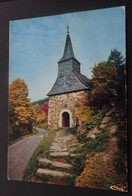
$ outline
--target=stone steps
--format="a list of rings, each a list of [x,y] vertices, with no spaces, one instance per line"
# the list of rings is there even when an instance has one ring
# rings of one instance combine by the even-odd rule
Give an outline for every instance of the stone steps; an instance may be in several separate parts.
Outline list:
[[[50,149],[51,153],[52,151],[57,152],[61,152],[64,151],[62,152],[67,151],[67,148],[63,147],[65,148],[57,147],[51,147]]]
[[[50,176],[59,177],[63,177],[68,176],[72,177],[73,176],[69,173],[57,171],[48,169],[39,168],[37,171],[37,175],[41,175],[39,176],[43,175]]]
[[[65,157],[70,155],[69,152],[53,152],[48,154],[52,157]]]
[[[38,169],[36,173],[35,179],[45,181],[48,183],[54,183],[58,182],[66,184],[66,180],[73,179],[73,175],[70,172],[72,168],[72,165],[68,163],[66,163],[66,157],[71,157],[75,155],[73,154],[71,154],[68,149],[67,146],[67,141],[73,137],[69,136],[66,136],[62,137],[62,131],[58,131],[55,138],[50,147],[50,149],[48,155],[49,158],[39,158],[38,163]]]
[[[56,161],[52,161],[48,159],[44,158],[40,158],[38,162],[38,166],[42,168],[49,167],[53,167],[65,169],[68,169],[72,167],[72,165],[67,163],[64,163]]]
[[[44,158],[40,158],[38,161],[38,166],[40,167],[44,167],[42,168],[50,166],[52,163],[52,161],[48,159]]]
[[[72,166],[72,165],[67,163],[55,162],[54,162],[51,164],[55,167],[68,169],[73,167]]]

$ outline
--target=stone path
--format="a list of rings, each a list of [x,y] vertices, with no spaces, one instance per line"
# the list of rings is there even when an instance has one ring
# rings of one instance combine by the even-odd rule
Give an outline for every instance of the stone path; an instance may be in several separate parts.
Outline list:
[[[47,157],[43,157],[39,158],[38,163],[38,168],[36,174],[34,179],[33,177],[33,181],[37,181],[40,182],[40,181],[48,183],[56,184],[56,182],[63,183],[64,181],[63,179],[67,177],[73,178],[72,169],[72,160],[74,163],[74,157],[78,156],[79,154],[72,153],[75,151],[77,147],[81,147],[82,144],[79,143],[74,135],[70,134],[71,135],[64,136],[64,134],[65,130],[61,130],[56,133],[56,136],[50,147],[50,149]],[[117,125],[112,125],[109,127],[107,127],[108,123],[111,119],[111,115],[114,111],[116,109],[110,109],[112,110],[108,111],[102,120],[102,122],[100,126],[102,128],[109,128],[109,131],[111,135],[115,133],[117,129]],[[101,133],[101,130],[96,127],[95,127],[87,134],[87,138],[90,138],[95,139],[97,135]],[[116,148],[116,143],[115,138],[111,137],[113,138],[110,141],[113,150]],[[67,145],[68,140],[71,143]]]
[[[73,135],[63,136],[63,131],[61,130],[62,131],[58,131],[54,140],[50,147],[49,156],[50,157],[49,159],[45,158],[40,158],[38,161],[38,169],[36,175],[37,173],[38,178],[41,177],[47,176],[50,180],[50,177],[59,177],[59,178],[63,177],[67,177],[67,176],[72,178],[72,174],[70,172],[71,167],[72,169],[72,165],[66,162],[66,157],[72,156],[72,155],[68,149],[67,147],[67,143],[68,141],[73,139],[74,137]],[[49,180],[48,183],[50,183]],[[50,182],[53,183],[53,182],[54,181]]]
[[[24,139],[12,145],[8,148],[8,179],[11,180],[22,180],[24,170],[29,159],[33,152],[35,148],[38,144],[43,138],[46,135],[47,131],[42,129],[40,129],[38,128],[39,133],[38,133],[34,135]]]

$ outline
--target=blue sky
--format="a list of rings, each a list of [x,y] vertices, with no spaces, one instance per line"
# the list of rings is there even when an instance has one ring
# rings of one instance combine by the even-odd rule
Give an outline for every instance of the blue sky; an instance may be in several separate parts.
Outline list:
[[[111,50],[115,48],[119,50],[125,58],[125,14],[124,7],[114,7],[116,8],[111,8],[72,13],[60,15],[37,18],[29,19],[22,20],[10,21],[10,32],[9,37],[10,41],[9,50],[9,81],[10,83],[18,77],[24,79],[28,86],[29,90],[29,96],[33,102],[34,101],[45,98],[47,93],[50,91],[56,79],[58,72],[58,67],[57,62],[59,61],[63,54],[66,37],[66,25],[69,24],[70,28],[70,34],[73,47],[74,53],[76,57],[81,64],[81,73],[91,79],[91,69],[95,63],[102,61],[107,60]]]

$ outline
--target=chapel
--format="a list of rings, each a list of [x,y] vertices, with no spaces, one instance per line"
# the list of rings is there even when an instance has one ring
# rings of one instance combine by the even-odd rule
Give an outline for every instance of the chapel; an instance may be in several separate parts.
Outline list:
[[[69,28],[67,25],[67,32],[65,44],[64,48],[64,52],[62,57],[58,62],[58,75],[56,80],[52,88],[48,94],[49,98],[49,102],[48,121],[48,125],[49,129],[53,129],[69,127],[73,127],[77,125],[79,123],[75,113],[75,104],[82,100],[86,94],[86,92],[91,90],[92,86],[88,78],[82,74],[81,75],[80,67],[80,63],[75,56],[74,53],[70,36],[69,32]]]

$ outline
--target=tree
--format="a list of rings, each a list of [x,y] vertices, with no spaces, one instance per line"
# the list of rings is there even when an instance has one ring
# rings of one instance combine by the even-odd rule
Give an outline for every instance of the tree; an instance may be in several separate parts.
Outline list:
[[[117,68],[123,66],[125,62],[125,58],[122,56],[121,51],[120,53],[117,49],[113,49],[112,51],[111,49],[111,52],[109,56],[107,61],[109,61],[107,62],[111,64],[111,65],[116,67]]]
[[[124,107],[125,103],[125,95],[126,79],[125,81],[126,77],[126,70],[125,59],[119,51],[116,50],[118,49],[113,49],[110,54],[108,58],[107,62],[117,69],[116,81],[115,85],[117,96],[117,102],[121,104],[119,105],[122,107]]]
[[[41,108],[41,111],[45,112],[46,116],[48,116],[48,103],[47,102],[43,104]]]
[[[34,109],[37,115],[38,114],[42,111],[41,110],[39,104],[37,103],[34,107]]]
[[[93,73],[91,81],[92,82],[94,87],[91,93],[89,91],[88,96],[86,100],[86,103],[90,106],[99,109],[103,109],[101,108],[106,107],[111,104],[111,99],[115,97],[115,85],[114,87],[115,80],[117,73],[116,68],[110,65],[112,64],[109,63],[104,61],[94,65],[92,72]]]
[[[18,78],[12,82],[9,87],[9,122],[14,132],[14,136],[18,137],[32,131],[33,121],[34,123],[35,118],[35,114],[33,106],[30,102],[30,100],[28,97],[29,91],[27,85],[24,80]]]
[[[115,78],[116,72],[116,68],[114,68],[111,66],[112,65],[104,61],[103,62],[99,62],[97,65],[95,64],[92,71],[93,75],[92,76],[92,81],[94,84],[95,85],[106,83],[107,81],[113,79],[111,78]],[[97,81],[97,84],[96,83]]]
[[[42,106],[41,108],[38,103],[34,106],[36,118],[37,127],[39,124],[39,127],[42,123],[46,123],[48,119],[48,103],[45,102]]]
[[[45,112],[42,111],[36,115],[36,123],[39,124],[46,122],[47,120]]]
[[[107,60],[108,61],[99,62],[96,66],[96,63],[93,68],[92,73],[93,73],[91,81],[93,84],[94,88],[92,92],[88,94],[87,104],[88,102],[89,106],[91,106],[98,109],[102,109],[103,107],[107,107],[106,108],[110,106],[112,102],[116,102],[121,104],[124,105],[125,101],[125,76],[126,78],[125,71],[125,59],[117,49],[113,49],[110,54]]]
[[[83,101],[81,104],[77,104],[76,107],[76,116],[81,123],[86,123],[87,121],[92,119],[92,115],[93,113],[91,109],[89,108],[91,107],[87,107],[84,103]]]

